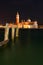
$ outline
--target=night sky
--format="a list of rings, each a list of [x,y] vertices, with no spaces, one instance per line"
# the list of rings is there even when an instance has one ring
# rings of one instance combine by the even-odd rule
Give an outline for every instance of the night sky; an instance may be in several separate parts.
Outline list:
[[[0,19],[3,18],[5,18],[15,20],[15,16],[17,11],[18,11],[20,15],[20,19],[23,19],[28,20],[26,19],[31,18],[31,20],[37,20],[39,22],[37,23],[43,24],[43,0],[0,0]]]

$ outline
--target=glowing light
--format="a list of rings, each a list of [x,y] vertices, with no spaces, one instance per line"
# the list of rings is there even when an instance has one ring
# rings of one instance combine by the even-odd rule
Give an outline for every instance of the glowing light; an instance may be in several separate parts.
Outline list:
[[[31,28],[29,24],[28,26],[30,28]]]
[[[31,19],[26,20],[29,22],[31,22]]]

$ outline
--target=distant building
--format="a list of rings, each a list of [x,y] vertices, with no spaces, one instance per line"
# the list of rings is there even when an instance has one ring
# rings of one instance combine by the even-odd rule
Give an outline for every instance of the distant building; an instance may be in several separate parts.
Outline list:
[[[14,24],[14,27],[17,27],[18,25],[18,28],[38,28],[38,25],[37,21],[31,21],[31,19],[26,20],[28,21],[23,20],[20,22],[19,18],[20,20],[19,16],[20,17],[18,12],[17,11],[16,17],[16,21],[13,25],[13,23],[9,23],[9,25],[11,28]]]
[[[19,13],[17,11],[16,18],[16,24],[19,24]]]
[[[23,28],[21,27],[26,28],[38,28],[38,26],[37,21],[33,21],[35,22],[31,21],[31,19],[29,19],[26,21],[22,20],[22,22],[19,21],[19,13],[17,11],[16,18],[16,26],[17,24],[19,28]]]

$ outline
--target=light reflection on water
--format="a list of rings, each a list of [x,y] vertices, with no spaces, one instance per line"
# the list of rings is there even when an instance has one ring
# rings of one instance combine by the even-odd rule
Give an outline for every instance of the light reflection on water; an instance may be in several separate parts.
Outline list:
[[[0,49],[0,65],[14,65],[12,64],[19,65],[42,65],[43,63],[43,37],[42,33],[43,35],[42,31],[43,33],[42,29],[38,34],[38,31],[35,31],[35,33],[32,29],[32,31],[30,30],[29,32],[25,32],[23,31],[21,35],[20,34],[19,38],[15,38],[13,43],[11,40],[10,40],[8,44],[5,46],[1,48]],[[41,32],[41,36],[40,34]],[[37,34],[36,35],[36,33],[37,33]]]

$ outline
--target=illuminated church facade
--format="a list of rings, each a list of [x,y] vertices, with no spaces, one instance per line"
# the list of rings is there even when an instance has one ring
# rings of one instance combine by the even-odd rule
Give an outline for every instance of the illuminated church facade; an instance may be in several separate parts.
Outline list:
[[[18,26],[18,28],[38,28],[38,25],[37,21],[34,21],[34,22],[29,19],[27,21],[23,21],[23,19],[20,23],[20,17],[18,12],[17,11],[16,18],[16,22],[14,24],[15,27]],[[11,26],[12,26],[12,24],[8,24]]]

